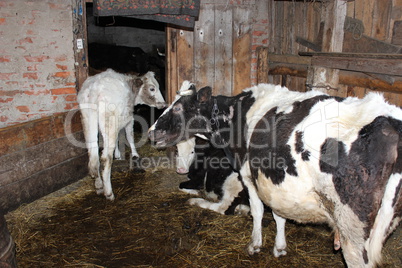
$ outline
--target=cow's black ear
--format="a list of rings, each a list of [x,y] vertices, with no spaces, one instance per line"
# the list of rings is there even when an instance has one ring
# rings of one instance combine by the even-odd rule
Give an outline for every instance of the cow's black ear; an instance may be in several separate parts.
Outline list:
[[[197,96],[197,100],[201,103],[205,103],[209,101],[211,99],[212,91],[211,87],[207,86],[207,87],[202,88],[198,91]]]

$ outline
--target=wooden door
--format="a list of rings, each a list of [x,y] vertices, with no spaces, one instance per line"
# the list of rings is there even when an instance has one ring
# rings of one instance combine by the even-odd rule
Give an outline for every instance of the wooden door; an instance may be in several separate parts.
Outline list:
[[[223,1],[212,1],[213,3],[202,3],[199,18],[193,30],[184,30],[171,27],[167,27],[167,79],[166,83],[168,92],[167,96],[169,103],[173,100],[181,84],[185,79],[195,83],[197,88],[205,86],[212,86],[214,94],[230,95],[234,95],[251,85],[251,50],[252,22],[250,9],[244,6],[230,5],[219,3]]]

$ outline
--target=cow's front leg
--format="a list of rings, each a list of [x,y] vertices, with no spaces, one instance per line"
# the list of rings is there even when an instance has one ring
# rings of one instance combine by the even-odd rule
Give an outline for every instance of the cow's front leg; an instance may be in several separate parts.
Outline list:
[[[272,212],[274,219],[276,223],[277,232],[276,235],[274,248],[273,252],[275,257],[278,257],[283,256],[287,254],[286,250],[285,250],[287,246],[285,234],[285,229],[286,219],[283,218]]]
[[[136,150],[134,141],[134,137],[133,126],[134,122],[132,119],[125,128],[126,136],[128,142],[130,146],[131,152],[131,157],[134,158],[138,158],[139,156],[139,155]]]

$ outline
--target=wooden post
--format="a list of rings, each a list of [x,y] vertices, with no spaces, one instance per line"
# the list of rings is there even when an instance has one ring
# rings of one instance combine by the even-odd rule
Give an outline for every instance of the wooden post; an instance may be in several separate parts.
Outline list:
[[[344,25],[347,9],[347,2],[343,0],[333,0],[335,1],[327,2],[324,10],[321,16],[324,22],[323,37],[322,52],[342,52],[344,33]],[[307,85],[314,89],[322,91],[330,94],[334,94],[333,90],[337,90],[339,79],[339,70],[335,69],[319,67],[313,67],[309,69],[309,74],[307,78]]]
[[[257,74],[257,83],[267,83],[269,82],[268,77],[269,67],[268,48],[266,47],[258,47],[257,50],[257,67],[258,65]]]
[[[74,47],[75,61],[76,69],[75,67],[76,82],[77,92],[81,87],[81,86],[88,76],[88,54],[87,33],[86,10],[86,0],[76,0],[73,5],[73,11]]]

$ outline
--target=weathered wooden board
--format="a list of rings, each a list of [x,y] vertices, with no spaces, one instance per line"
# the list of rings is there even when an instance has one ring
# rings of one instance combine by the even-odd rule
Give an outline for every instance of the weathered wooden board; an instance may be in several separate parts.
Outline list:
[[[393,33],[392,40],[392,44],[402,46],[402,21],[396,21],[394,22]]]
[[[30,202],[46,194],[48,194],[72,182],[82,178],[87,174],[87,152],[85,145],[80,118],[78,110],[76,113],[65,113],[1,129],[0,134],[1,145],[0,150],[0,210],[7,211],[16,207],[22,203]]]
[[[80,156],[70,159],[55,166],[45,169],[26,178],[0,188],[0,210],[6,212],[14,209],[23,203],[28,203],[62,188],[63,187],[84,177],[88,173],[87,166],[88,156],[85,154]]]
[[[352,52],[367,53],[402,53],[402,47],[401,47],[375,39],[365,35],[362,35],[361,38],[357,39],[353,37],[353,33],[347,31],[344,35],[345,41],[343,45],[343,52],[347,52],[352,53]]]
[[[238,6],[233,9],[233,31],[234,29],[233,38],[233,88],[232,95],[238,94],[244,89],[251,86],[251,49],[252,29],[252,25],[251,10],[243,7]]]
[[[198,86],[207,86],[205,85],[213,86],[215,79],[215,63],[214,56],[215,58],[214,47],[215,33],[214,29],[215,19],[214,13],[215,15],[214,5],[210,4],[201,5],[201,7],[199,18],[199,22],[203,23],[196,23],[194,31],[194,51],[197,51],[194,55],[194,62],[195,82]]]
[[[269,70],[268,49],[267,47],[260,47],[258,48],[257,49],[257,83],[267,83],[269,82],[268,75]]]
[[[167,47],[166,52],[167,57],[166,74],[166,78],[167,94],[167,101],[171,104],[176,95],[176,88],[178,88],[179,84],[178,78],[179,74],[177,59],[178,58],[177,41],[177,29],[169,27],[167,27],[166,30]]]
[[[195,77],[194,70],[194,64],[193,60],[194,56],[194,48],[193,44],[194,36],[194,31],[187,31],[181,29],[177,31],[177,50],[180,56],[176,59],[178,67],[178,79],[179,87],[184,80],[194,81]],[[176,88],[176,90],[173,87],[173,91],[177,91],[180,88]]]
[[[228,95],[232,95],[232,66],[233,60],[232,53],[233,55],[232,46],[233,35],[232,22],[232,10],[225,7],[227,6],[216,6],[214,15],[215,17],[215,35],[215,45],[214,50],[215,58],[215,72],[213,92],[215,94]]]
[[[383,74],[402,76],[402,61],[399,59],[381,59],[361,58],[339,57],[333,57],[327,56],[323,57],[317,56],[313,56],[312,61],[312,65],[317,66],[354,71]]]

